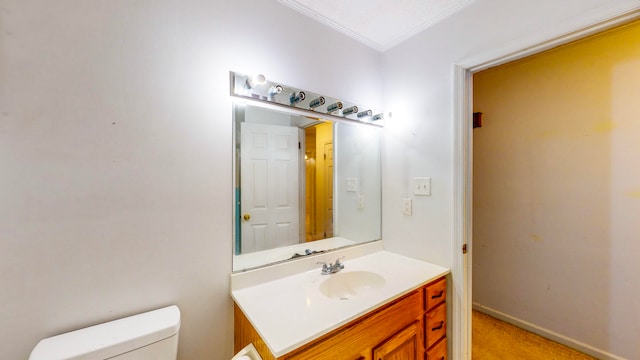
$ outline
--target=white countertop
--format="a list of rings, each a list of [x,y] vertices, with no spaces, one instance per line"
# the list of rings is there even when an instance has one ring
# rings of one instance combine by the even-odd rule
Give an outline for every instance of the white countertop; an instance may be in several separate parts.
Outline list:
[[[360,271],[375,272],[386,280],[384,286],[361,296],[355,296],[347,301],[324,296],[319,289],[320,284],[333,275],[321,275],[319,265],[316,269],[254,285],[232,290],[231,294],[234,300],[255,328],[275,356],[281,356],[423,285],[448,273],[450,269],[382,250],[371,254],[351,259],[348,257],[343,260],[345,267],[341,272]],[[321,258],[317,261],[326,261]]]

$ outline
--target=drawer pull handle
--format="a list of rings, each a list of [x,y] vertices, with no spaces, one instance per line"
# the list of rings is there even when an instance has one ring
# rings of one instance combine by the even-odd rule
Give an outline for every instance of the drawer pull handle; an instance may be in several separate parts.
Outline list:
[[[441,321],[438,326],[432,328],[432,331],[434,331],[442,329],[444,324],[444,321]]]
[[[444,292],[442,289],[437,295],[433,295],[432,294],[431,299],[434,299],[439,298],[443,296]]]

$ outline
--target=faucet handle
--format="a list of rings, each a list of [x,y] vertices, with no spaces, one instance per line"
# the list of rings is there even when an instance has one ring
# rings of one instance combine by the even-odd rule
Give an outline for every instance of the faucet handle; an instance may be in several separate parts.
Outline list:
[[[345,258],[345,256],[342,256],[337,259],[336,260],[333,266],[338,268],[340,269],[344,269],[344,264],[340,262],[340,260]]]
[[[330,269],[329,270],[330,265],[325,262],[321,261],[319,261],[315,264],[320,264],[324,265],[322,267],[322,272],[325,273],[329,271]]]

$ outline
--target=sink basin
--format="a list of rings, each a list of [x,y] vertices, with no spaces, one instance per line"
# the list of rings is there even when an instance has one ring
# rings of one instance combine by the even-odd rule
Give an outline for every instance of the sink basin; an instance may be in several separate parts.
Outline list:
[[[319,289],[324,296],[335,299],[348,300],[354,297],[369,293],[383,287],[387,281],[383,277],[375,273],[366,271],[350,271],[348,272],[341,272],[330,275],[320,284]]]

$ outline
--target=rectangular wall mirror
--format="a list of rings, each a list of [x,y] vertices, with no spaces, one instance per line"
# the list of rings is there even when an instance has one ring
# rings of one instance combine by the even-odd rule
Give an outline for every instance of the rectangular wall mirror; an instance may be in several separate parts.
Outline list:
[[[347,121],[333,121],[313,117],[302,112],[260,104],[234,103],[234,238],[233,271],[240,271],[380,239],[381,234],[381,127]]]

